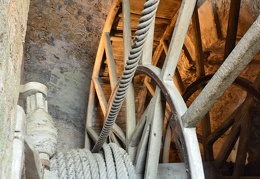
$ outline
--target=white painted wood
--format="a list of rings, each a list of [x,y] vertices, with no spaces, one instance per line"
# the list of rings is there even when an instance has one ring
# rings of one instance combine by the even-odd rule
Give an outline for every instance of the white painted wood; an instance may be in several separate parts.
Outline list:
[[[146,155],[146,163],[144,177],[145,179],[149,179],[156,178],[157,174],[161,144],[162,136],[163,120],[164,112],[162,108],[161,97],[161,93],[158,87],[157,86],[155,93],[155,94],[150,103],[151,105],[151,109],[153,109],[153,115],[148,117],[151,117],[151,127],[149,135],[148,149]]]
[[[137,148],[137,150],[134,162],[133,164],[134,164],[136,171],[137,174],[143,174],[145,169],[146,157],[147,150],[148,146],[149,135],[150,131],[150,122],[147,121],[146,123],[143,131],[141,140]]]
[[[129,145],[129,141],[132,134],[135,128],[136,124],[135,107],[135,103],[134,88],[132,83],[131,82],[127,91],[125,99],[126,109],[126,135],[126,144],[127,142],[126,148],[129,154],[131,155],[136,152],[134,148],[130,149],[132,148]],[[130,0],[122,0],[123,20],[123,33],[124,53],[124,62],[126,63],[130,54],[131,44],[132,40],[131,25],[130,6]]]
[[[149,136],[151,125],[151,121],[153,114],[154,109],[150,102],[146,109],[141,118],[143,120],[145,120],[145,124],[143,130],[141,134],[141,139],[138,145],[136,155],[133,163],[136,169],[136,171],[138,174],[142,173],[143,175],[145,168],[146,159],[147,147],[148,149]],[[136,143],[137,141],[133,142],[135,141],[138,136],[138,139],[140,134],[139,134],[134,137],[132,142]],[[135,134],[139,133],[137,130]]]
[[[200,152],[195,128],[184,128],[182,124],[181,117],[186,111],[187,107],[183,99],[175,85],[174,85],[172,81],[166,81],[168,82],[164,82],[165,86],[170,93],[169,93],[172,100],[174,104],[179,121],[180,120],[182,131],[183,129],[184,137],[188,151],[187,150],[188,155],[189,167],[191,171],[189,171],[191,174],[191,178],[194,179],[204,179],[204,173],[203,169],[201,156]]]
[[[172,81],[176,66],[177,66],[178,61],[186,35],[190,22],[196,2],[196,0],[183,0],[181,6],[179,15],[177,19],[176,25],[172,36],[171,41],[169,48],[169,52],[166,57],[164,65],[162,69],[161,77],[163,80]]]
[[[152,63],[153,46],[154,34],[155,20],[155,16],[153,19],[148,33],[147,36],[145,43],[143,47],[143,51],[140,62],[141,65],[150,64]]]
[[[130,143],[129,144],[130,146],[135,147],[139,143],[141,139],[142,133],[144,131],[144,127],[146,123],[147,113],[148,109],[147,111],[147,107],[143,114],[134,131],[130,139]]]

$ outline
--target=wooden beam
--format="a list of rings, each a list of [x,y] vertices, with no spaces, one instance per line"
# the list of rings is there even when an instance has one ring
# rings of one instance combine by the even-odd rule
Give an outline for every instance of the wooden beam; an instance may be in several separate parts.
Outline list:
[[[201,121],[200,126],[201,124],[202,134],[202,140],[204,155],[204,161],[213,161],[214,159],[213,153],[213,149],[212,145],[208,145],[207,142],[207,138],[211,133],[210,116],[210,115],[208,112],[207,114],[203,120]]]
[[[196,71],[197,78],[200,78],[201,76],[205,76],[204,61],[203,56],[202,43],[201,38],[200,25],[199,20],[198,11],[197,7],[195,7],[192,18],[193,33],[194,39],[195,53]]]
[[[185,89],[184,84],[181,77],[180,73],[178,69],[178,67],[176,67],[175,73],[173,79],[174,82],[180,93],[182,93],[184,90]],[[165,52],[166,55],[168,52],[168,46],[165,42],[164,40],[161,40],[162,45],[163,43],[163,48]]]
[[[220,137],[231,127],[234,122],[234,119],[235,117],[241,109],[242,105],[239,106],[241,107],[239,107],[230,115],[228,117],[216,130],[207,137],[207,145],[213,145],[216,140]]]
[[[225,47],[224,55],[224,59],[226,59],[231,52],[235,46],[236,42],[236,37],[237,33],[238,23],[240,8],[241,0],[231,0],[230,7],[228,25],[226,40]]]
[[[171,38],[171,42],[169,48],[169,53],[167,53],[163,68],[162,69],[161,75],[160,75],[164,82],[165,81],[172,81],[178,61],[183,45],[189,25],[190,20],[196,3],[196,1],[192,1],[188,1],[190,2],[183,1],[181,6],[179,15],[177,19],[176,26],[174,30],[173,34]]]
[[[112,91],[115,87],[117,83],[117,76],[116,67],[113,54],[112,47],[109,34],[110,33],[106,32],[104,33],[105,41],[105,49],[107,60],[108,69],[110,82],[111,88]]]
[[[125,101],[126,111],[125,115],[126,119],[126,148],[132,159],[133,159],[133,153],[137,152],[133,150],[135,150],[135,149],[130,147],[129,142],[130,144],[130,138],[132,134],[134,131],[136,124],[135,107],[135,103],[134,88],[132,83],[130,83],[126,94]],[[122,0],[123,21],[123,33],[124,53],[124,62],[126,63],[130,54],[132,38],[131,25],[130,6],[130,1],[128,0]]]
[[[166,129],[166,132],[164,137],[164,141],[162,155],[162,163],[169,163],[169,159],[170,151],[172,136],[171,127],[168,122]]]
[[[215,163],[216,168],[219,169],[224,163],[228,157],[234,146],[239,136],[240,129],[241,123],[241,122],[238,117],[238,119],[234,124],[231,130],[221,148],[221,149],[218,154],[214,163]]]
[[[107,102],[104,94],[100,84],[98,80],[98,78],[93,78],[93,82],[95,87],[96,93],[98,97],[100,106],[102,110],[103,114],[104,117],[106,114],[107,106]]]
[[[115,123],[114,124],[112,130],[115,135],[120,139],[122,143],[126,146],[126,137],[122,129]]]

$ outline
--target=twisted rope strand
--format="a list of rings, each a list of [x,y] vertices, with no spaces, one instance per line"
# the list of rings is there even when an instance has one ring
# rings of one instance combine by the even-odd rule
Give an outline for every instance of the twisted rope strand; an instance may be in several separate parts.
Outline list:
[[[71,178],[80,179],[84,178],[89,179],[107,179],[105,178],[112,179],[136,179],[136,173],[133,165],[131,160],[126,151],[119,147],[114,143],[110,143],[103,146],[103,151],[105,152],[92,154],[88,149],[74,149],[70,151],[66,152],[59,152],[54,155],[50,161],[51,162],[50,169],[52,171],[58,170],[58,179],[66,179]]]
[[[106,119],[105,125],[103,127],[100,135],[92,150],[92,152],[98,152],[102,147],[113,125],[121,107],[126,94],[126,92],[133,77],[137,67],[139,58],[143,50],[143,48],[152,20],[155,15],[159,2],[159,0],[148,0],[144,5],[144,9],[142,12],[142,16],[139,21],[139,25],[137,26],[136,37],[134,38],[134,42],[131,48],[129,56],[124,69],[123,74],[120,79],[119,82],[119,87],[117,88],[116,95],[115,99],[112,102],[112,104],[107,116]]]

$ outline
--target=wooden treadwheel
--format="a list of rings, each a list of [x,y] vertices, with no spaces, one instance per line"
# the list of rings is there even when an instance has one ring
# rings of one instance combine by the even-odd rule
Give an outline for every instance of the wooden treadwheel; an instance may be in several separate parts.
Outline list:
[[[217,170],[223,172],[225,164],[226,161],[239,138],[240,138],[238,146],[236,148],[236,159],[234,164],[230,163],[229,164],[230,171],[225,172],[227,176],[229,172],[229,175],[238,176],[245,176],[245,167],[247,155],[249,147],[249,143],[251,132],[252,125],[255,111],[254,108],[259,104],[260,98],[260,94],[258,89],[260,89],[260,72],[253,83],[244,78],[238,77],[232,84],[244,90],[247,94],[245,100],[213,131],[211,131],[211,125],[212,121],[209,112],[205,117],[200,123],[200,127],[202,131],[202,134],[197,134],[199,142],[202,144],[203,148],[204,157],[204,161],[214,161],[214,165]],[[207,75],[192,83],[186,90],[183,95],[184,100],[186,101],[197,91],[203,86],[211,79],[213,75]],[[216,141],[225,133],[230,129],[217,156],[214,158],[213,146]]]
[[[199,103],[195,103],[188,109],[178,89],[182,88],[180,75],[176,67],[184,42],[185,37],[190,23],[191,17],[196,25],[194,30],[198,30],[198,17],[195,0],[187,2],[182,2],[176,1],[167,1],[166,6],[162,4],[159,5],[158,12],[162,11],[166,8],[173,7],[170,11],[174,14],[164,33],[157,39],[156,29],[163,19],[156,17],[152,24],[147,37],[137,70],[137,74],[142,73],[146,76],[136,77],[130,85],[126,94],[125,103],[121,109],[118,119],[110,132],[107,141],[116,143],[124,148],[130,156],[136,168],[136,172],[146,178],[156,178],[157,174],[162,139],[163,127],[165,116],[172,116],[168,118],[182,159],[186,166],[186,173],[189,178],[204,178],[204,174],[200,152],[195,128],[198,122],[208,111],[213,104],[215,99],[207,105],[202,99],[204,94],[213,93],[214,97],[220,96],[226,88],[230,85],[230,81],[225,81],[225,77],[217,74],[217,84],[221,83],[224,87],[217,92],[211,90],[212,84],[202,92],[202,97],[198,98]],[[96,142],[99,138],[99,132],[106,119],[111,103],[115,98],[114,94],[117,89],[117,85],[118,77],[121,76],[122,69],[128,57],[132,40],[131,22],[130,17],[130,5],[128,0],[123,0],[122,5],[119,0],[115,0],[113,3],[105,24],[98,49],[93,71],[90,89],[87,118],[85,147],[92,148],[92,144]],[[222,67],[225,69],[237,58],[246,57],[250,61],[259,50],[259,42],[260,34],[258,31],[254,38],[246,39],[246,46],[238,45],[237,48],[246,48],[251,50],[252,54],[246,54],[230,55],[227,64]],[[224,73],[235,79],[239,73],[239,69],[233,74],[232,67]],[[133,13],[131,10],[131,18],[139,18],[137,11],[141,8],[137,2]],[[158,60],[164,50],[165,58],[163,65]],[[147,93],[149,91],[151,98],[148,100],[142,99]],[[137,93],[139,98],[142,102],[136,107]],[[118,57],[114,56],[118,51],[123,52]],[[146,90],[140,90],[136,86],[141,85]],[[165,159],[167,157],[167,151],[162,150]],[[198,43],[201,49],[201,43],[198,37]],[[252,27],[253,33],[257,27]],[[175,6],[168,6],[170,2]],[[242,70],[246,62],[241,65]],[[174,77],[177,83],[172,82]],[[203,69],[198,67],[198,71]]]

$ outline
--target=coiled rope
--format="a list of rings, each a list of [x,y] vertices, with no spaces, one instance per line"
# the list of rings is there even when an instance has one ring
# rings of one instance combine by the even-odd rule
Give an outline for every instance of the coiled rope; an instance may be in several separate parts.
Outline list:
[[[60,179],[136,179],[136,173],[133,165],[129,157],[125,151],[113,143],[103,145],[103,149],[98,153],[93,154],[87,149],[74,149],[70,151],[66,152],[59,152],[55,154],[50,161],[50,171],[57,171],[58,177]]]
[[[136,70],[138,63],[139,58],[141,55],[145,41],[147,37],[148,32],[156,12],[159,2],[159,0],[148,0],[144,5],[144,9],[142,12],[142,16],[139,21],[139,25],[137,26],[137,30],[135,33],[135,37],[133,41],[133,44],[130,51],[130,54],[127,61],[124,69],[123,74],[120,79],[119,82],[118,88],[116,90],[116,94],[111,106],[111,107],[106,118],[106,121],[103,127],[100,135],[92,150],[92,152],[98,152],[102,147],[104,143],[107,138],[110,131],[115,121],[121,107],[124,99],[126,95],[127,90]]]

